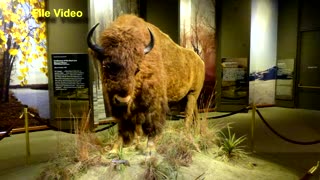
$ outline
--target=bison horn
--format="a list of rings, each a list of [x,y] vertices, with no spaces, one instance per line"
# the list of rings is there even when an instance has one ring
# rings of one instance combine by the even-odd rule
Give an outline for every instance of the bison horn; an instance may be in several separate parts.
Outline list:
[[[148,54],[152,49],[154,46],[154,37],[150,29],[148,27],[148,30],[150,34],[150,41],[148,45],[146,46],[144,50],[144,54]]]
[[[99,57],[103,57],[104,52],[103,48],[99,46],[92,41],[92,37],[93,33],[98,25],[100,24],[98,22],[96,25],[92,27],[88,33],[87,38],[87,43],[89,47],[90,48],[97,53],[98,53],[98,57],[101,56]]]

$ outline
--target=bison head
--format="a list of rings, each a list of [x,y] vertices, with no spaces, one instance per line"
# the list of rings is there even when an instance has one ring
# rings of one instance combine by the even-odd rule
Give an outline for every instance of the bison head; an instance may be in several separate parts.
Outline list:
[[[87,36],[87,43],[89,47],[93,50],[95,58],[99,60],[101,64],[102,80],[104,84],[107,84],[107,90],[111,104],[114,106],[127,106],[131,102],[134,95],[135,87],[135,77],[139,71],[139,65],[143,59],[145,55],[149,53],[152,49],[154,45],[154,38],[152,33],[148,27],[148,29],[150,36],[150,41],[147,46],[143,46],[142,48],[137,47],[142,45],[143,41],[139,34],[135,35],[134,32],[127,29],[115,28],[110,28],[105,31],[102,35],[102,45],[100,46],[93,42],[91,38],[96,28],[99,24],[97,24],[93,27],[92,27]]]

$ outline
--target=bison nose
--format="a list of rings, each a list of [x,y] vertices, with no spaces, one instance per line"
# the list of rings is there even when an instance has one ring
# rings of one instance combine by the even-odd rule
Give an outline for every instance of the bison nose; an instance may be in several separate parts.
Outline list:
[[[122,96],[115,95],[113,99],[113,103],[117,106],[127,106],[131,100],[131,96],[121,97]]]

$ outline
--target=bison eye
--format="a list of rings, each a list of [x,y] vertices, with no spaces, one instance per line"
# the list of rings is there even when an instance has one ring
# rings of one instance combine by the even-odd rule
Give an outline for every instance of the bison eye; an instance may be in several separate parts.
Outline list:
[[[116,63],[111,62],[103,64],[103,67],[106,72],[111,75],[116,75],[121,71],[122,67],[121,65]]]

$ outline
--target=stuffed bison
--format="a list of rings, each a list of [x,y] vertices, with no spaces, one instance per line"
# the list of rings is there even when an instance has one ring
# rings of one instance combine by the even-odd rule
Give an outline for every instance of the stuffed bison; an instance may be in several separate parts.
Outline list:
[[[169,103],[179,101],[184,98],[187,100],[185,108],[185,127],[189,131],[192,125],[197,124],[197,100],[203,85],[205,72],[204,71],[204,63],[200,57],[193,51],[179,46],[172,41],[169,36],[164,33],[155,26],[134,15],[122,15],[115,20],[109,27],[104,30],[100,36],[100,46],[91,40],[94,31],[98,24],[93,27],[89,32],[87,38],[87,42],[92,55],[99,62],[103,88],[106,92],[104,95],[110,104],[112,115],[118,121],[118,140],[112,151],[117,151],[120,146],[124,143],[130,143],[135,136],[139,137],[142,133],[148,137],[148,148],[154,148],[154,139],[162,130],[164,126]]]

